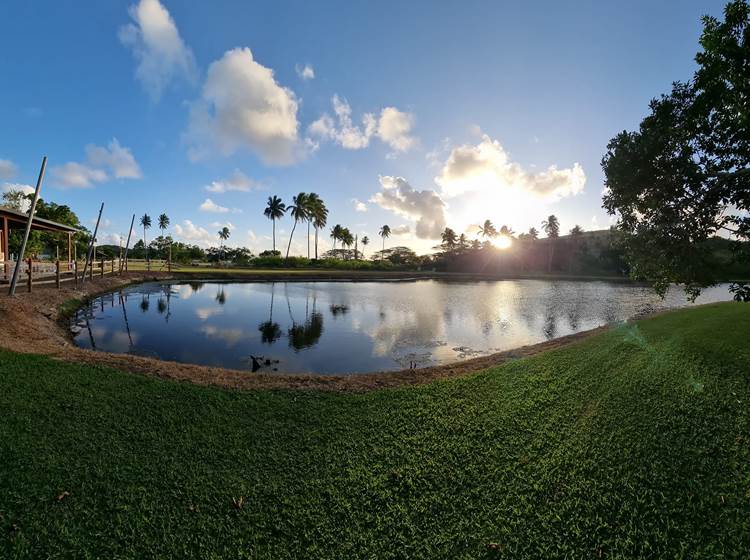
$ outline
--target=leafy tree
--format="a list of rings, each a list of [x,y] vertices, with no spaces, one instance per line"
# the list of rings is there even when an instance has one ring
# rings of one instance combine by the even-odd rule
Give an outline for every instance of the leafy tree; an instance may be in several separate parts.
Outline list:
[[[162,233],[162,237],[167,244],[167,248],[171,247],[171,241],[172,241],[171,237],[168,238],[164,237],[164,233],[170,224],[170,220],[166,213],[161,213],[158,218],[158,226]],[[171,260],[171,253],[165,256]]]
[[[304,221],[308,219],[307,193],[301,192],[299,194],[293,197],[293,204],[287,207],[287,208],[294,220],[293,228],[290,234],[288,246],[286,254],[286,259],[288,259],[292,240],[296,226],[299,221]]]
[[[368,236],[364,236],[361,241],[362,245],[363,245],[363,249],[362,254],[364,259],[365,249],[368,244],[369,244],[370,240]]]
[[[539,235],[537,230],[533,227],[531,227],[528,232],[529,239],[533,240],[537,240]]]
[[[341,240],[344,229],[339,223],[333,227],[331,231],[330,236],[333,240],[333,249],[335,250],[337,241]]]
[[[547,273],[551,272],[555,248],[556,239],[559,237],[560,227],[558,218],[554,214],[547,217],[548,218],[542,222],[542,227],[548,239],[547,243],[548,247],[548,256]]]
[[[315,240],[314,238],[315,259],[318,260],[318,236],[319,230],[326,227],[328,214],[329,212],[322,199],[319,198],[317,194],[311,193],[312,201],[310,205],[310,220],[315,230],[314,234]]]
[[[231,233],[228,227],[224,226],[219,230],[217,234],[219,238],[221,245],[221,249],[223,255],[225,241],[226,242],[229,238]]]
[[[441,239],[442,243],[441,247],[448,252],[452,252],[455,248],[457,243],[458,237],[454,230],[448,227],[447,226],[441,234]]]
[[[724,21],[705,15],[700,43],[702,50],[696,56],[697,69],[689,82],[674,82],[671,92],[651,101],[649,114],[634,132],[623,131],[610,141],[602,161],[606,189],[602,203],[609,213],[618,217],[617,228],[624,233],[623,246],[634,277],[647,279],[662,296],[671,283],[682,284],[690,298],[696,298],[701,289],[718,281],[718,269],[707,241],[723,231],[735,238],[735,259],[750,260],[750,213],[750,110],[747,99],[750,94],[750,8],[745,0],[734,0],[725,6]]]
[[[283,216],[286,210],[286,206],[279,197],[274,195],[274,196],[268,198],[267,205],[264,211],[264,216],[271,220],[272,220],[272,227],[273,251],[276,251],[275,242],[275,221]]]

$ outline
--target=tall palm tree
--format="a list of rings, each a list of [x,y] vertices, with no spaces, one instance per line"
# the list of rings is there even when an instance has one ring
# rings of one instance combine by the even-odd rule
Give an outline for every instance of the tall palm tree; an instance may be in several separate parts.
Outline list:
[[[466,235],[463,233],[461,233],[458,239],[457,244],[459,251],[465,251],[468,246],[468,241]]]
[[[293,204],[287,207],[287,209],[292,216],[294,220],[293,228],[290,234],[286,255],[286,259],[288,259],[292,240],[296,226],[299,221],[304,221],[308,219],[307,208],[307,194],[301,191],[298,195],[293,197]]]
[[[339,224],[337,224],[332,228],[330,236],[333,240],[333,246],[334,252],[336,247],[336,242],[341,239],[344,228]]]
[[[275,221],[283,216],[287,208],[280,197],[274,195],[274,196],[268,198],[267,205],[264,211],[264,216],[271,220],[272,220],[273,228],[273,250],[275,253]]]
[[[144,233],[143,236],[146,259],[148,262],[148,247],[146,241],[146,230],[151,228],[152,222],[151,217],[146,213],[141,217],[140,222],[143,228]]]
[[[362,256],[364,260],[365,250],[366,246],[368,245],[370,241],[368,236],[364,236],[361,240],[361,242],[363,247]]]
[[[547,219],[542,222],[542,228],[546,233],[548,240],[548,268],[547,266],[548,274],[551,270],[554,253],[554,246],[559,235],[560,227],[558,218],[554,215],[550,215]]]
[[[341,240],[342,246],[347,247],[345,248],[350,248],[354,241],[354,237],[348,228],[343,228],[341,236]]]
[[[316,193],[311,193],[312,201],[310,205],[310,219],[308,223],[311,221],[315,231],[314,233],[315,237],[314,241],[315,257],[316,261],[318,258],[318,236],[319,230],[325,227],[327,223],[328,212],[329,212],[322,199]]]
[[[226,242],[230,236],[230,232],[229,227],[225,226],[220,230],[218,232],[218,236],[220,240],[221,246],[221,254],[223,258],[224,246],[224,242]]]
[[[322,201],[317,193],[308,193],[305,199],[305,209],[307,225],[307,258],[310,259],[310,230],[313,220],[314,210]]]
[[[383,241],[382,246],[382,250],[384,254],[385,239],[389,237],[391,233],[391,229],[389,225],[384,225],[380,228],[379,232],[379,236],[380,235]]]
[[[515,234],[515,232],[509,227],[505,225],[502,225],[498,233],[499,236],[503,236],[505,237],[512,238]]]
[[[535,227],[531,227],[528,232],[528,235],[529,239],[533,240],[537,240],[538,238],[538,232]]]
[[[447,226],[443,232],[442,231],[441,238],[443,247],[450,252],[455,248],[458,238],[454,230],[448,227]]]
[[[170,220],[166,213],[161,213],[158,218],[158,227],[162,232],[161,236],[164,242],[166,240],[165,235],[165,231],[168,227],[170,223]],[[169,252],[168,259],[171,263],[171,242],[169,248]]]
[[[487,219],[482,226],[479,226],[478,234],[486,238],[492,238],[497,237],[498,233],[495,227],[489,219]]]

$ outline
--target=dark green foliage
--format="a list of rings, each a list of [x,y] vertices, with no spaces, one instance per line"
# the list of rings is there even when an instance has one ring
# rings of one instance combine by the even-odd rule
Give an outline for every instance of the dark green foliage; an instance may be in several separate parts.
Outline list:
[[[358,394],[324,394],[301,391],[232,392],[122,373],[109,369],[9,353],[0,353],[0,550],[1,558],[79,557],[130,558],[513,558],[744,558],[750,548],[750,357],[746,339],[750,318],[746,304],[728,303],[671,313],[618,328],[577,345],[461,378],[415,387]]]
[[[700,41],[703,50],[696,55],[697,69],[690,82],[675,82],[670,93],[652,101],[649,114],[635,132],[624,131],[611,140],[602,162],[608,190],[603,199],[605,208],[618,218],[618,227],[627,234],[624,241],[633,274],[650,280],[658,292],[664,293],[671,283],[682,283],[690,296],[696,296],[702,287],[715,283],[719,278],[705,241],[720,233],[731,234],[738,240],[750,240],[750,112],[747,101],[750,91],[750,8],[745,0],[735,0],[726,5],[724,22],[708,16],[703,19],[704,28]],[[747,244],[736,245],[736,258],[750,261]]]

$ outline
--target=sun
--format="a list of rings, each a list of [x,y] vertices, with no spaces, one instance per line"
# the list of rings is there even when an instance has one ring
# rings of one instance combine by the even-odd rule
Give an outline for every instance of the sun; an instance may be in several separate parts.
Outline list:
[[[493,240],[493,244],[498,248],[504,250],[509,249],[512,245],[512,240],[509,236],[501,235]]]

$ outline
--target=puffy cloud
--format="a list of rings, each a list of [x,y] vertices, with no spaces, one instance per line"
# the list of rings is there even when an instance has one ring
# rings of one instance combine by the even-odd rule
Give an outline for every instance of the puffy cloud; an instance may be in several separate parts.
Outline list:
[[[113,138],[106,148],[90,144],[85,147],[88,162],[91,166],[101,168],[109,168],[115,178],[140,179],[142,175],[140,168],[129,148],[122,147],[116,138]]]
[[[190,220],[185,219],[181,224],[175,224],[174,227],[175,237],[184,241],[204,247],[208,247],[216,244],[217,237],[209,233],[205,228],[197,226]]]
[[[351,199],[352,204],[353,203],[355,211],[360,212],[367,212],[368,209],[366,204],[356,198]]]
[[[382,176],[379,178],[382,189],[369,200],[385,209],[392,211],[396,214],[416,221],[415,230],[416,236],[421,239],[434,239],[439,237],[446,225],[445,210],[445,204],[434,190],[416,190],[404,179],[400,177]]]
[[[220,222],[216,221],[211,223],[211,227],[217,228],[222,229],[220,228],[226,227],[231,231],[235,230],[235,225],[229,221],[225,222]]]
[[[315,74],[312,65],[308,64],[303,65],[305,66],[296,65],[295,70],[299,78],[304,81],[311,80],[315,78]]]
[[[394,235],[405,235],[410,233],[411,229],[409,225],[404,224],[402,225],[394,226],[391,230],[391,234]]]
[[[93,187],[95,183],[103,182],[108,179],[107,173],[103,170],[93,168],[87,165],[75,162],[69,162],[59,166],[53,167],[51,171],[54,181],[59,185],[63,187],[74,188],[88,188]]]
[[[0,179],[10,179],[14,177],[17,171],[16,165],[12,161],[4,159],[0,159]]]
[[[205,212],[220,213],[225,213],[229,212],[229,208],[219,205],[214,202],[209,198],[206,198],[202,204],[199,207],[200,210]]]
[[[497,140],[492,140],[486,133],[478,145],[462,145],[452,150],[439,175],[435,180],[441,186],[444,196],[455,196],[470,192],[476,192],[499,189],[511,189],[534,195],[550,201],[582,192],[586,181],[586,176],[581,166],[576,162],[572,168],[559,169],[553,165],[543,172],[533,173],[525,170],[517,163],[511,161],[508,154]]]
[[[86,157],[86,163],[70,162],[51,168],[52,176],[57,185],[66,188],[91,188],[97,183],[105,182],[112,177],[120,179],[137,179],[142,177],[141,170],[130,149],[120,145],[117,139],[113,138],[106,148],[90,144],[85,147]]]
[[[191,159],[198,159],[208,154],[215,148],[225,155],[230,155],[242,147],[247,148],[258,154],[266,164],[287,165],[302,157],[306,146],[299,142],[297,113],[298,103],[294,93],[276,82],[273,71],[255,61],[250,48],[236,48],[225,53],[223,57],[210,65],[200,100],[192,104],[190,114],[190,125],[187,135]]]
[[[236,169],[228,179],[213,181],[211,184],[204,187],[206,191],[216,193],[224,193],[229,191],[248,192],[254,189],[258,189],[262,188],[262,184],[250,178],[238,169]]]
[[[153,101],[158,101],[164,91],[172,81],[182,78],[194,84],[197,74],[195,60],[192,52],[183,41],[171,16],[164,6],[157,0],[142,0],[136,5],[132,5],[128,10],[133,22],[122,27],[119,31],[119,39],[123,44],[131,49],[137,62],[136,76]]]
[[[355,125],[352,119],[352,111],[348,102],[335,94],[332,99],[332,106],[336,119],[326,112],[308,127],[308,133],[312,136],[320,139],[333,141],[346,149],[356,150],[368,147],[371,139],[374,135],[395,150],[400,151],[406,151],[415,145],[416,141],[410,134],[414,121],[413,115],[400,111],[394,107],[387,107],[382,110],[378,118],[372,113],[366,113],[362,116],[361,125]]]
[[[416,143],[416,139],[410,135],[414,122],[414,117],[412,114],[400,111],[394,107],[387,107],[382,110],[378,121],[377,134],[379,138],[393,149],[400,152],[405,152],[412,148]]]

